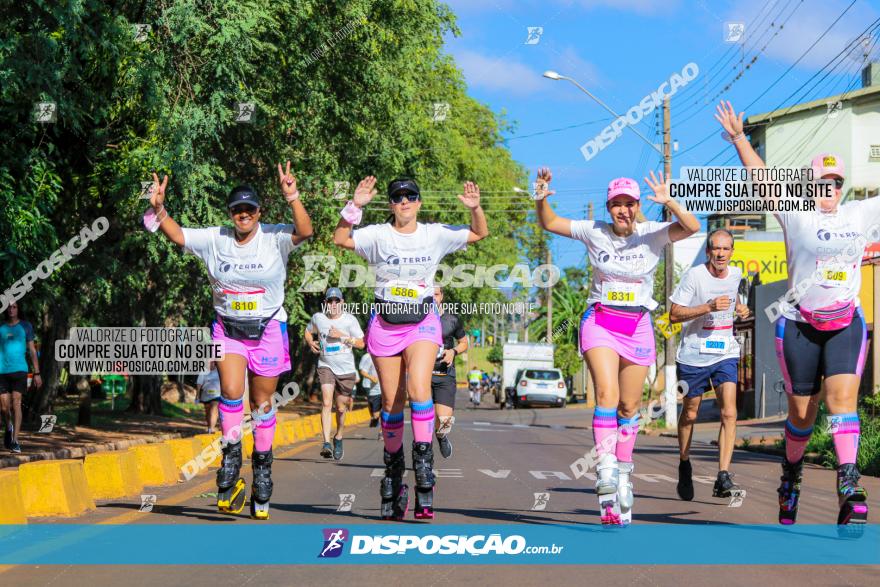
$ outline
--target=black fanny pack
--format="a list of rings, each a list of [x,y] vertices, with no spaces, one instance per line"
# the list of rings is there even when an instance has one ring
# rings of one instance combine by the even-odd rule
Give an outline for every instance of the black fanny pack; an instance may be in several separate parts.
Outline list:
[[[217,315],[226,336],[235,340],[260,340],[266,328],[280,308],[268,317],[260,318],[235,318]]]
[[[375,303],[378,315],[389,324],[396,325],[415,324],[421,322],[433,308],[433,297],[428,297],[422,301],[415,303],[392,302],[376,298]]]

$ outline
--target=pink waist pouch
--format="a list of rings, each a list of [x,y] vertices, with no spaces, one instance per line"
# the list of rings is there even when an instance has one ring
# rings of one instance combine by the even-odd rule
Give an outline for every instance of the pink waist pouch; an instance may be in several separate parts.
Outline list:
[[[839,330],[847,327],[851,323],[855,308],[854,300],[847,302],[809,311],[798,306],[799,311],[809,324],[818,330],[822,331]]]
[[[627,336],[633,335],[644,312],[641,308],[636,311],[627,311],[615,309],[604,306],[600,303],[595,303],[595,309],[596,315],[595,320],[596,324],[610,331]]]

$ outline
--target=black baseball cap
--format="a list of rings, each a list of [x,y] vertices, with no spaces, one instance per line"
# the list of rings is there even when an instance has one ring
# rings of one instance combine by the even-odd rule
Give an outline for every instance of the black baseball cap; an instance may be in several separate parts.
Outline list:
[[[258,208],[260,207],[260,201],[256,191],[251,187],[247,185],[241,185],[232,189],[227,198],[227,208],[230,209],[239,204],[248,204]]]
[[[420,195],[420,190],[415,180],[408,178],[398,178],[389,183],[388,188],[388,196],[391,197],[398,193],[412,193]]]

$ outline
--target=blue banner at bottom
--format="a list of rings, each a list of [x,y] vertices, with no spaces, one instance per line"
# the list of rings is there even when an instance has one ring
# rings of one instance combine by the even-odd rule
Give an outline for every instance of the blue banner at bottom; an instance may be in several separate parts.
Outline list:
[[[787,527],[767,525],[637,525],[624,528],[604,528],[600,526],[511,524],[495,525],[386,524],[354,525],[290,525],[249,523],[245,524],[105,525],[54,524],[0,525],[0,564],[135,565],[251,564],[257,559],[262,564],[294,565],[311,564],[415,564],[664,565],[769,565],[880,564],[880,530],[875,526],[800,525]]]

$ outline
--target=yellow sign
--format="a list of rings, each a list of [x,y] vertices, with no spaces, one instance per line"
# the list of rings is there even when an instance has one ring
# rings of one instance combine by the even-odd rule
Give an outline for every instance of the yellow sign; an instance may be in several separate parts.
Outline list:
[[[667,312],[655,318],[654,321],[655,326],[661,333],[664,337],[668,339],[674,335],[680,333],[682,329],[681,323],[670,324],[669,317],[669,313]]]
[[[738,267],[742,270],[743,276],[747,276],[751,271],[759,274],[761,283],[764,284],[787,279],[787,261],[784,242],[746,241],[735,241],[734,249],[730,265]]]

